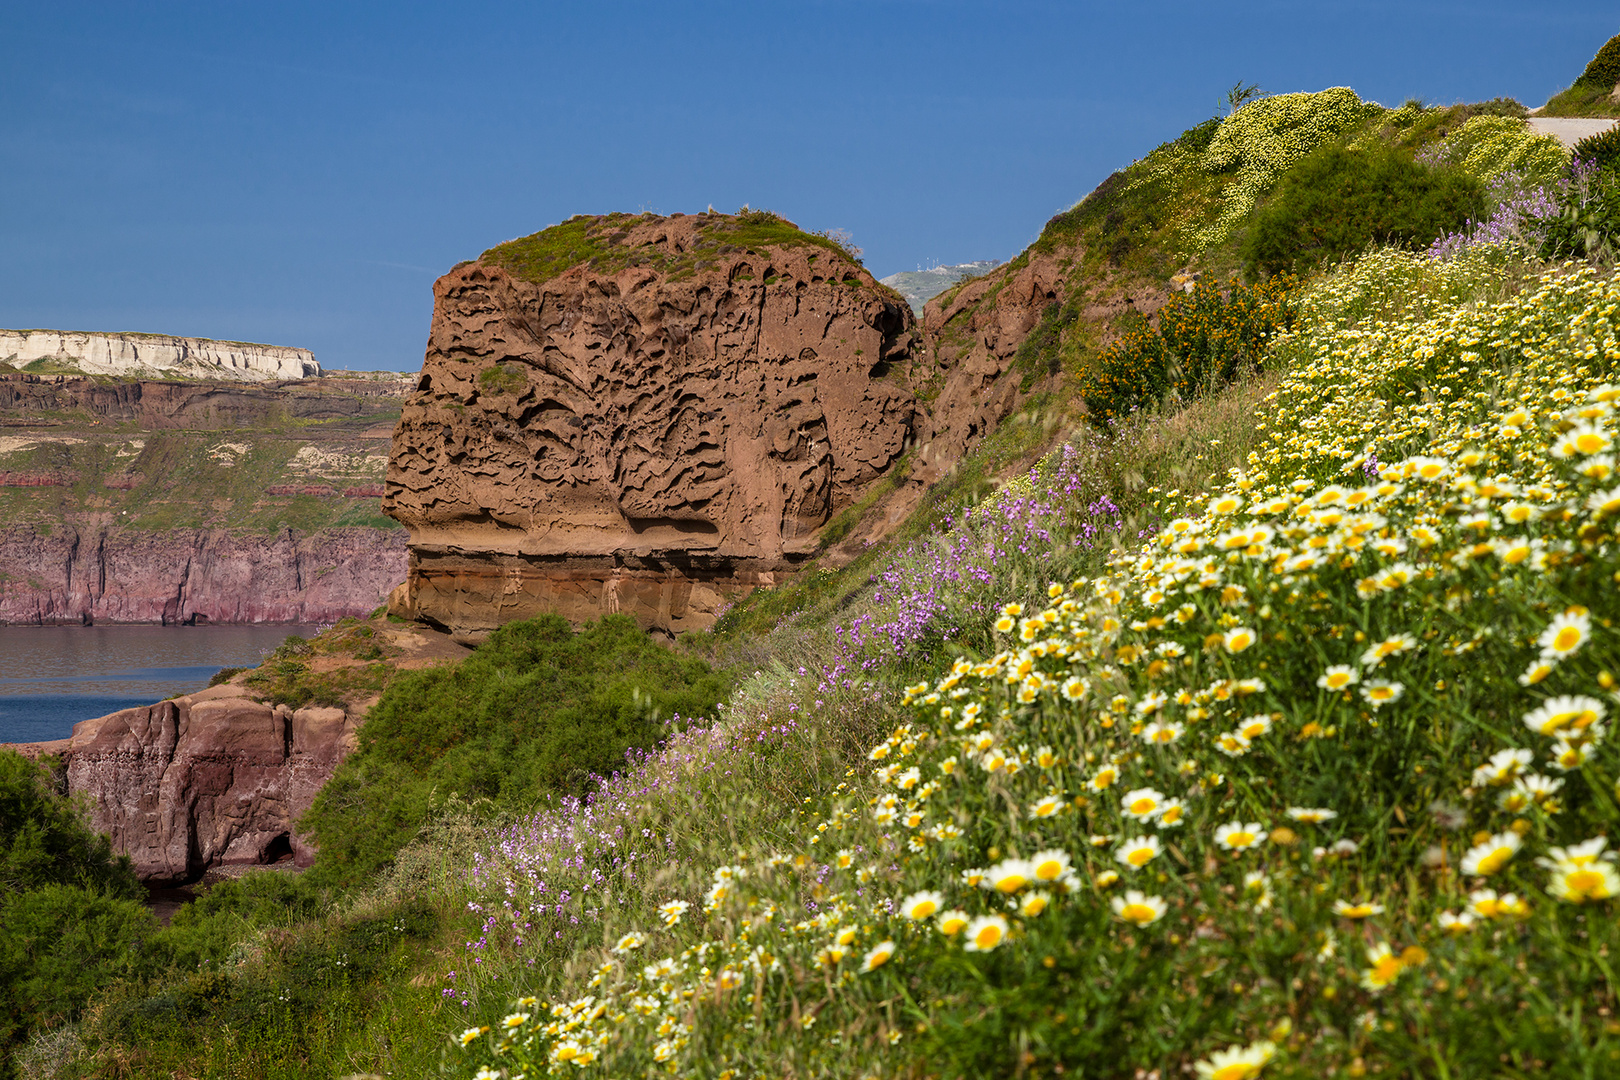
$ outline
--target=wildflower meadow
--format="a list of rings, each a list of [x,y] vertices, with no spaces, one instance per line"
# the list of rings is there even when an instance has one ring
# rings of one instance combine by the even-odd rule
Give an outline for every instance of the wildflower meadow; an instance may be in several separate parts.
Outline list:
[[[1620,520],[1612,415],[1620,398],[1620,282],[1587,267],[1553,266],[1509,289],[1524,267],[1488,252],[1447,260],[1387,250],[1348,264],[1304,290],[1298,327],[1276,345],[1286,371],[1256,418],[1268,441],[1214,491],[1156,495],[1161,524],[1142,537],[1119,517],[1095,570],[985,612],[985,645],[941,631],[897,702],[865,705],[895,719],[858,769],[838,769],[814,736],[824,713],[889,693],[855,663],[845,687],[808,672],[702,733],[689,732],[600,788],[594,802],[501,836],[477,868],[501,951],[452,1040],[469,1076],[565,1075],[844,1076],[1193,1072],[1202,1077],[1414,1075],[1605,1075],[1620,1058],[1610,962],[1620,881],[1607,833],[1620,814],[1620,763],[1608,734],[1615,707]],[[917,572],[916,551],[895,561],[878,591],[902,597],[894,627],[916,625],[914,580],[981,601],[1006,570],[964,521],[936,551],[979,552],[983,572]],[[526,967],[518,930],[574,941],[563,962]],[[748,769],[773,773],[777,799],[743,797]],[[898,663],[905,631],[888,629],[872,654]],[[1065,490],[1070,518],[1096,501]]]

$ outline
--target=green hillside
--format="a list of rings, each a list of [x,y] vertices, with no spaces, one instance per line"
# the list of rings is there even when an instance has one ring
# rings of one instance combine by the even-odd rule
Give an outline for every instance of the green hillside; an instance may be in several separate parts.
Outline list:
[[[1620,100],[1615,97],[1616,90],[1620,90],[1620,35],[1615,35],[1600,49],[1572,85],[1551,98],[1542,110],[1542,115],[1585,117],[1620,116]]]

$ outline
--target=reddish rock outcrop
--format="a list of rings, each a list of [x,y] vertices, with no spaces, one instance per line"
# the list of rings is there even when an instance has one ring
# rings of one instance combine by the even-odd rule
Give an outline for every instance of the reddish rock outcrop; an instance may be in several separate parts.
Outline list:
[[[790,570],[815,551],[817,531],[889,470],[915,437],[920,405],[909,383],[915,333],[910,307],[840,251],[773,218],[774,240],[751,240],[735,218],[704,215],[575,220],[599,231],[595,256],[535,282],[498,249],[440,278],[423,371],[396,430],[383,509],[411,530],[409,577],[393,598],[393,610],[463,634],[481,634],[513,619],[553,610],[579,622],[613,610],[632,613],[647,627],[670,633],[707,626],[730,598]]]
[[[75,477],[52,473],[26,472],[0,470],[0,487],[53,487],[70,486],[74,481]]]
[[[302,866],[313,862],[314,850],[298,833],[295,823],[354,743],[355,724],[343,709],[311,707],[296,710],[253,702],[236,686],[223,686],[146,707],[126,710],[75,725],[73,738],[52,748],[67,760],[68,791],[86,796],[92,827],[110,836],[115,851],[128,853],[141,880],[158,885],[190,881],[217,866],[266,863],[288,853]]]
[[[324,623],[374,610],[406,575],[406,550],[403,529],[332,528],[306,537],[288,529],[272,535],[235,534],[224,530],[178,529],[165,531],[59,526],[47,532],[33,526],[0,527],[0,624],[254,622]]]

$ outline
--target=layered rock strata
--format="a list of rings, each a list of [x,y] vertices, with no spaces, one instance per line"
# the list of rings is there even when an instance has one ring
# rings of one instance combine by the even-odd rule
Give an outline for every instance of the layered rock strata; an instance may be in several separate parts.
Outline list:
[[[281,418],[315,421],[362,417],[388,407],[409,388],[395,380],[324,378],[320,380],[255,384],[131,379],[114,382],[71,376],[42,376],[21,372],[0,373],[0,411],[8,426],[22,426],[69,411],[83,412],[102,419],[136,423],[144,430],[225,429],[266,423]]]
[[[0,527],[0,624],[263,622],[324,623],[374,610],[406,575],[405,533],[399,529],[336,528],[305,536],[289,529],[272,535],[235,533],[226,530],[182,529],[159,531],[61,525],[46,531],[31,525]]]
[[[311,352],[306,349],[227,341],[136,333],[75,332],[52,330],[0,330],[0,361],[19,367],[44,359],[88,373],[113,376],[163,374],[251,381],[307,378],[321,375],[321,368]]]
[[[410,530],[410,575],[392,599],[393,610],[460,634],[479,635],[513,619],[553,610],[579,622],[613,611],[631,612],[648,628],[672,634],[707,626],[730,599],[795,567],[815,550],[818,530],[886,474],[915,438],[920,404],[909,383],[915,325],[908,305],[830,243],[817,242],[774,218],[772,242],[751,241],[736,218],[702,215],[574,220],[598,254],[547,277],[524,273],[517,241],[452,271],[436,282],[434,318],[421,376],[395,434],[383,506]]]

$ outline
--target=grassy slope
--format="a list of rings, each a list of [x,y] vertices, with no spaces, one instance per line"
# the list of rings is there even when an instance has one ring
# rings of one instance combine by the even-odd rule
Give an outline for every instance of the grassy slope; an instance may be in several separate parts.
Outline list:
[[[1552,97],[1542,109],[1542,114],[1549,116],[1591,117],[1620,116],[1620,101],[1615,100],[1614,91],[1620,80],[1620,34],[1603,46],[1574,84]]]
[[[1065,291],[1019,347],[1012,374],[1029,392],[1017,412],[927,495],[917,510],[889,537],[889,545],[866,552],[849,566],[809,571],[776,588],[755,591],[733,608],[713,631],[721,639],[762,634],[787,613],[817,611],[824,620],[866,581],[893,545],[904,546],[995,492],[1006,478],[1027,468],[1060,439],[1071,437],[1083,422],[1077,391],[1100,347],[1137,323],[1133,314],[1100,321],[1080,315],[1087,302],[1133,288],[1166,289],[1175,274],[1196,272],[1217,280],[1238,271],[1243,227],[1195,254],[1193,235],[1216,221],[1235,174],[1208,172],[1196,158],[1209,147],[1221,122],[1217,117],[1186,131],[1133,165],[1114,174],[1072,208],[1051,218],[1031,247],[988,276],[992,287],[951,319],[927,345],[932,353],[942,345],[967,345],[974,316],[992,309],[998,292],[1034,258],[1053,258],[1065,276]],[[1433,109],[1372,113],[1335,137],[1344,144],[1375,137],[1416,153],[1455,132],[1476,115],[1523,116],[1526,109],[1509,99]],[[1132,506],[1146,488],[1196,487],[1223,474],[1200,467],[1208,448],[1177,447],[1168,454],[1158,444],[1149,449],[1123,449],[1105,493],[1123,506]],[[822,531],[823,546],[838,542],[869,504],[850,508]],[[1240,414],[1220,423],[1222,444],[1249,446]],[[941,307],[969,282],[961,282],[942,294]],[[1052,379],[1039,376],[1055,367],[1061,373]]]

